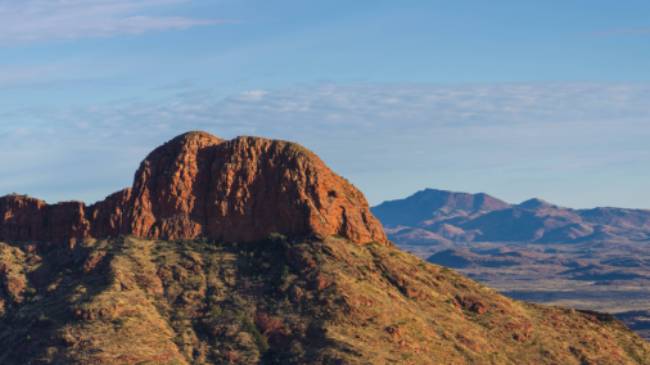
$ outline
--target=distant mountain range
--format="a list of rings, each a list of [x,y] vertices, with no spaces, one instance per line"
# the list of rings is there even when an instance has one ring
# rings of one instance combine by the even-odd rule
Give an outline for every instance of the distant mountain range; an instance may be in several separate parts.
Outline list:
[[[629,209],[608,207],[589,209],[573,209],[558,206],[537,198],[531,199],[518,204],[511,204],[483,193],[471,194],[432,189],[424,189],[404,199],[388,201],[372,208],[372,212],[382,221],[391,240],[399,244],[444,245],[461,242],[524,242],[529,243],[632,242],[650,240],[650,210]]]
[[[645,338],[650,339],[650,227],[650,210],[614,208],[572,209],[558,206],[539,199],[531,199],[518,204],[510,204],[486,194],[472,194],[426,189],[404,199],[389,201],[372,208],[373,213],[381,220],[391,241],[433,263],[453,268],[514,298],[542,303],[575,307],[613,313]]]

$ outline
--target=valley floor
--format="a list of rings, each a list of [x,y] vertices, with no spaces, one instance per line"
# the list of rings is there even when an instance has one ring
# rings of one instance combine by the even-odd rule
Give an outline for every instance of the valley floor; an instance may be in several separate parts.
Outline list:
[[[650,339],[650,244],[645,243],[611,243],[598,246],[586,245],[506,243],[469,243],[453,248],[409,245],[401,245],[402,248],[435,263],[451,267],[488,286],[496,289],[502,293],[513,298],[532,302],[608,313],[613,314],[646,339]]]

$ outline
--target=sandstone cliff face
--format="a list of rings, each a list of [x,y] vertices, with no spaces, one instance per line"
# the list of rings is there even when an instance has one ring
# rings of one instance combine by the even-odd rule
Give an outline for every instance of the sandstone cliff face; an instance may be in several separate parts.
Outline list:
[[[318,235],[322,236],[339,235],[356,242],[386,241],[381,225],[370,212],[364,195],[347,181],[334,173],[313,153],[298,145],[287,142],[248,137],[241,137],[218,145],[213,148],[211,171],[212,183],[208,192],[207,223],[208,236],[221,238],[225,240],[254,240],[269,232],[280,232],[290,236]]]
[[[92,222],[91,229],[91,235],[94,237],[115,237],[123,233],[127,233],[126,226],[126,212],[129,208],[131,204],[132,189],[128,188],[115,193],[109,196],[104,200],[93,205],[88,208],[87,219]]]
[[[126,231],[141,237],[161,238],[165,239],[194,238],[203,235],[206,218],[207,193],[211,187],[210,165],[212,158],[211,147],[220,144],[222,140],[206,133],[192,132],[177,137],[155,150],[144,160],[136,173],[133,187],[131,204],[127,207],[127,224]]]
[[[251,137],[240,137],[227,142],[204,132],[190,132],[177,137],[152,152],[142,163],[135,176],[133,187],[116,193],[89,207],[77,202],[71,202],[49,205],[42,201],[23,196],[7,196],[0,199],[0,240],[13,241],[63,242],[72,245],[84,239],[113,237],[123,234],[155,239],[190,239],[201,237],[227,241],[254,241],[262,239],[273,233],[280,233],[290,237],[326,236],[339,235],[357,243],[375,242],[386,243],[387,239],[380,224],[370,212],[363,194],[347,181],[330,170],[315,154],[294,143]]]
[[[85,216],[85,207],[83,203],[77,202],[65,202],[52,205],[48,205],[43,201],[25,196],[17,195],[11,195],[0,198],[0,240],[9,241],[63,242],[72,245],[90,236],[90,223]]]
[[[11,195],[0,198],[0,211],[1,217],[0,234],[4,240],[12,241],[19,240],[35,240],[39,241],[45,239],[45,232],[43,229],[43,213],[47,205],[42,201],[24,196],[15,195]]]

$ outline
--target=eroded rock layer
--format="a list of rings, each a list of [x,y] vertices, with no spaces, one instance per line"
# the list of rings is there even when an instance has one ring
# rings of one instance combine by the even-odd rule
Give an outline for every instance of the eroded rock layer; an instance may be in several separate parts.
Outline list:
[[[376,242],[388,242],[380,224],[372,214],[362,193],[346,180],[333,172],[312,152],[295,143],[252,137],[240,137],[226,142],[205,132],[190,132],[177,137],[153,151],[142,163],[135,176],[133,187],[113,194],[90,207],[76,201],[49,205],[43,201],[20,195],[11,195],[0,198],[0,241],[64,242],[71,245],[89,238],[107,238],[125,234],[154,239],[190,239],[201,237],[227,241],[254,241],[263,239],[273,232],[293,237],[326,236],[338,235],[357,243]]]

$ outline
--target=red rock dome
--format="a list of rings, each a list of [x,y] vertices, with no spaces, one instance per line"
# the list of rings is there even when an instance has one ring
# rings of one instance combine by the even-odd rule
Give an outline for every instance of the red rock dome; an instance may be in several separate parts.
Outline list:
[[[367,202],[362,193],[346,180],[332,172],[314,153],[295,143],[252,137],[239,137],[227,142],[204,132],[189,132],[173,139],[150,153],[136,172],[133,187],[111,195],[103,201],[86,208],[81,202],[48,205],[41,201],[21,196],[7,196],[0,199],[0,240],[17,241],[61,241],[71,243],[91,237],[102,238],[125,234],[154,239],[190,239],[204,236],[216,240],[249,242],[263,239],[273,232],[292,237],[327,236],[338,235],[357,243],[375,242],[386,243],[387,239],[379,222],[370,212]]]

